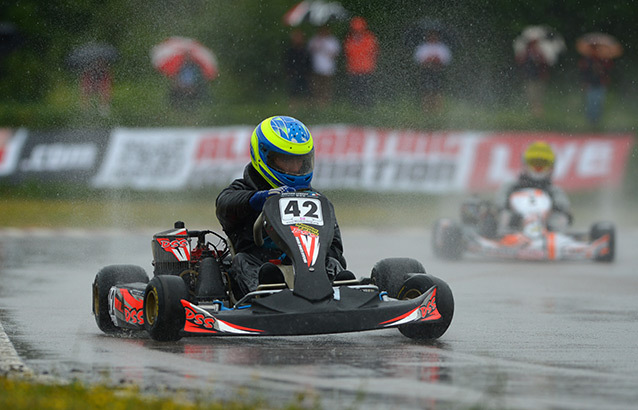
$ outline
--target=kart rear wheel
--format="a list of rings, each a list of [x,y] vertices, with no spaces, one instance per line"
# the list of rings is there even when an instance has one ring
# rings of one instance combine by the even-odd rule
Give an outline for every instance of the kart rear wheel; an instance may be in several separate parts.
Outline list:
[[[595,261],[606,262],[612,262],[615,257],[615,228],[613,224],[608,222],[599,222],[594,224],[593,224],[590,230],[590,241],[594,241],[602,237],[607,234],[610,236],[608,250],[607,254],[595,256]]]
[[[92,285],[92,311],[98,326],[104,333],[111,334],[123,333],[126,330],[116,327],[111,318],[109,312],[108,298],[111,287],[120,284],[134,283],[135,282],[148,283],[149,279],[145,271],[142,267],[134,265],[110,265],[101,269],[97,274]]]
[[[442,336],[446,332],[450,325],[453,317],[454,309],[454,300],[452,292],[449,286],[440,278],[430,275],[419,274],[412,276],[406,280],[399,292],[397,298],[403,300],[416,298],[429,290],[432,286],[436,286],[435,303],[437,309],[441,316],[441,318],[434,321],[410,324],[399,326],[399,331],[405,336],[413,339],[424,340],[436,339]]]
[[[185,282],[180,277],[171,275],[159,275],[150,280],[146,288],[144,298],[144,325],[146,330],[154,340],[161,341],[175,341],[181,338],[180,331],[184,328],[185,322],[185,311],[181,301],[183,299],[188,299],[188,289]]]
[[[435,256],[442,259],[451,260],[457,260],[462,257],[464,250],[462,227],[458,224],[449,219],[438,219],[433,227],[432,248]]]
[[[399,291],[404,282],[411,274],[426,273],[424,266],[417,260],[409,258],[385,258],[376,263],[372,269],[371,276],[372,281],[378,286],[380,290],[387,292],[389,297],[396,298]]]

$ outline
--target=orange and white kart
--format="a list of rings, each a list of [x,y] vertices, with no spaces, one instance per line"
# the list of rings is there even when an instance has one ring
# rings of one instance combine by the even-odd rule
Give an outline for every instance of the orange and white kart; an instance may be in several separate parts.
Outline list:
[[[608,222],[599,222],[592,225],[588,233],[572,233],[553,231],[547,226],[552,210],[552,199],[548,193],[540,189],[526,188],[512,193],[509,198],[510,209],[520,220],[520,230],[500,236],[496,235],[497,213],[493,204],[488,201],[471,200],[464,203],[461,210],[461,223],[445,218],[437,220],[434,226],[432,244],[435,255],[443,259],[460,259],[465,254],[477,255],[492,258],[526,260],[591,260],[609,262],[613,261],[615,254],[615,226]]]

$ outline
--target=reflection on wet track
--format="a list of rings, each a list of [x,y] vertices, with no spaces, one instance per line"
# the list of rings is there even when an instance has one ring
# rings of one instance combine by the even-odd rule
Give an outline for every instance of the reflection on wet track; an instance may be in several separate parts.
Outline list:
[[[120,233],[6,234],[0,238],[0,320],[25,363],[37,372],[63,377],[118,383],[137,383],[150,392],[169,392],[179,389],[204,398],[262,398],[278,405],[291,402],[304,395],[303,403],[318,403],[324,408],[434,408],[482,406],[521,408],[630,409],[638,402],[638,350],[635,345],[638,338],[638,277],[635,273],[638,257],[632,245],[638,243],[638,229],[618,230],[618,259],[614,264],[586,263],[512,263],[477,261],[441,262],[432,258],[428,230],[390,231],[379,232],[365,229],[342,229],[349,266],[358,276],[368,276],[372,265],[381,258],[403,256],[419,259],[429,272],[447,280],[456,298],[456,315],[448,332],[438,341],[424,345],[403,337],[396,329],[346,334],[294,337],[266,337],[187,338],[175,343],[159,343],[140,333],[127,338],[109,337],[100,332],[91,315],[90,289],[94,274],[105,265],[119,263],[138,264],[151,273],[150,232],[129,235]]]

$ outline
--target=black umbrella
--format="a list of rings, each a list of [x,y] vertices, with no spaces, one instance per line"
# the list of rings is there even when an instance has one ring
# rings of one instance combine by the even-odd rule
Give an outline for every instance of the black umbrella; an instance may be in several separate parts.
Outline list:
[[[102,61],[106,63],[112,63],[116,61],[119,55],[117,49],[112,45],[104,43],[89,42],[73,49],[68,56],[66,61],[69,67],[73,69],[83,69],[88,67],[98,61]]]

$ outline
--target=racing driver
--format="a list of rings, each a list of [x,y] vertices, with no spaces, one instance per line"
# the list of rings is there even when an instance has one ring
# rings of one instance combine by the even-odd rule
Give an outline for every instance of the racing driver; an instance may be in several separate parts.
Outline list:
[[[314,166],[314,147],[312,137],[307,127],[297,119],[286,116],[273,116],[262,121],[252,133],[250,144],[251,162],[244,167],[243,177],[235,180],[219,194],[216,200],[216,215],[230,242],[234,255],[229,273],[238,288],[232,289],[238,298],[256,289],[260,283],[280,283],[284,281],[281,271],[276,265],[284,256],[268,237],[260,248],[253,241],[253,225],[261,212],[265,202],[271,196],[298,190],[312,190],[311,185]],[[346,263],[343,253],[343,245],[339,227],[335,220],[334,238],[327,254],[326,267],[331,280],[338,279],[355,279],[354,275],[349,271],[345,271]]]
[[[552,184],[552,174],[554,169],[555,155],[550,145],[542,141],[537,141],[530,144],[526,149],[523,155],[523,167],[517,180],[504,186],[499,190],[495,202],[499,210],[499,216],[497,234],[502,236],[515,230],[520,230],[520,216],[514,214],[509,208],[509,197],[516,190],[527,188],[536,188],[541,189],[549,194],[552,200],[553,206],[552,212],[548,219],[548,228],[552,231],[565,231],[572,221],[569,198],[561,188]]]

